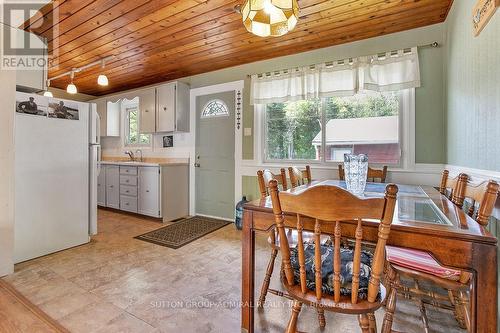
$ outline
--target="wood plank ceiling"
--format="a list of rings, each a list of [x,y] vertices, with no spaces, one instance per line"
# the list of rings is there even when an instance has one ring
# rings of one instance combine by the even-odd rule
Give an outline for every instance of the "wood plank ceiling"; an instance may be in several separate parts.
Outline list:
[[[101,87],[96,84],[97,75],[102,71],[98,66],[77,74],[74,81],[80,92],[95,95],[101,95],[238,65],[368,38],[443,22],[451,6],[452,0],[299,0],[300,18],[295,30],[288,34],[280,37],[261,38],[248,33],[241,22],[241,15],[234,11],[235,5],[242,4],[244,0],[145,0],[57,0],[41,9],[41,14],[34,16],[25,28],[48,39],[50,54],[57,54],[58,67],[49,68],[49,78],[108,56],[115,56],[106,65],[105,71],[110,83],[108,87]],[[64,89],[68,83],[69,77],[52,81],[51,86]],[[59,18],[57,24],[48,18],[55,7]]]

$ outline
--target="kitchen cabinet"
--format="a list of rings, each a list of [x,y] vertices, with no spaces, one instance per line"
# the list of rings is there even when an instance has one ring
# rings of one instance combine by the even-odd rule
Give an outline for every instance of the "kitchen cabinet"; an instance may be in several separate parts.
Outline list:
[[[124,166],[119,166],[120,174],[120,209],[126,211],[137,213],[137,205],[138,201],[137,196],[137,167],[133,166]]]
[[[120,209],[120,179],[119,166],[115,165],[106,165],[106,172],[105,176],[106,180],[106,206],[111,208]]]
[[[46,64],[48,63],[47,58],[47,46],[42,38],[32,33],[24,31],[23,29],[11,28],[10,37],[15,36],[15,40],[11,41],[15,44],[15,48],[19,50],[19,52],[26,51],[24,42],[29,41],[31,47],[45,50],[43,58],[46,61],[35,61],[36,58],[41,60],[42,56],[30,57],[29,59],[34,61],[32,65],[28,66],[18,66],[16,69],[16,86],[19,91],[30,92],[44,91],[47,87],[46,86],[48,69]],[[2,31],[4,37],[9,36],[9,31]],[[7,10],[8,6],[4,9]],[[23,58],[18,59],[22,60]]]
[[[156,93],[154,88],[150,88],[139,92],[139,97],[140,129],[140,133],[154,133],[156,130],[156,115],[155,117],[156,109],[155,101]]]
[[[158,218],[166,222],[181,218],[189,214],[189,168],[187,163],[158,164],[137,162],[134,166],[128,163],[112,162],[102,162],[102,172],[98,180],[99,184],[105,184],[104,200],[98,198],[98,205]],[[99,193],[99,185],[98,186],[98,197],[104,195]]]
[[[97,203],[99,206],[106,207],[106,167],[105,165],[101,165],[100,172],[98,176],[97,183]]]
[[[181,82],[172,82],[160,86],[156,88],[156,132],[189,132],[189,86]]]
[[[138,167],[138,213],[141,214],[156,217],[161,217],[160,206],[160,193],[159,189],[160,179],[160,167]]]
[[[100,137],[120,137],[120,102],[115,102],[117,103],[110,102],[105,99],[100,99],[92,101],[97,104],[96,105],[97,112],[100,118]]]

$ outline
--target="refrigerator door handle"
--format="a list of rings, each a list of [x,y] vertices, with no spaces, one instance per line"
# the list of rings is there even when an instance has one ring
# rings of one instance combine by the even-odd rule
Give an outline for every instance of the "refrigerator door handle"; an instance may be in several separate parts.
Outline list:
[[[95,120],[96,122],[95,126],[96,130],[95,137],[96,135],[96,141],[94,141],[98,144],[100,144],[100,134],[101,120],[99,114],[98,115],[97,111],[94,111],[96,118]]]
[[[97,175],[99,176],[101,172],[101,167],[102,155],[101,146],[99,145],[97,145]]]

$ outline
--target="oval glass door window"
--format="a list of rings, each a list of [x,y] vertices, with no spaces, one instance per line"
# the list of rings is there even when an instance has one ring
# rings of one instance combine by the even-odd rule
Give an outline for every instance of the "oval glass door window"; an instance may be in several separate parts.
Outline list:
[[[201,118],[208,118],[225,116],[229,116],[229,110],[227,106],[223,101],[218,99],[214,99],[214,100],[209,101],[202,110]]]

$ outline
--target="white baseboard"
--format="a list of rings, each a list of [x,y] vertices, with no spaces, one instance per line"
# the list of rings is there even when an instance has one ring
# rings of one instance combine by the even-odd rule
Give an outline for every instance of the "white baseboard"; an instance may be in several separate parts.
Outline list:
[[[210,218],[216,219],[223,220],[231,222],[234,222],[234,219],[227,218],[215,216],[202,214],[197,213],[194,215],[199,216]]]

